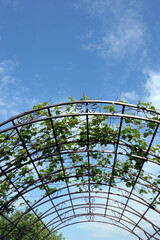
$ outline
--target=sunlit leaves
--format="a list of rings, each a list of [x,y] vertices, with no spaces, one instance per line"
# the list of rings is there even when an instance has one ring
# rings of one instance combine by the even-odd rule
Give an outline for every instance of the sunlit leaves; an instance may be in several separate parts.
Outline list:
[[[116,186],[117,181],[124,183],[127,188],[134,187],[136,177],[138,173],[144,181],[153,181],[147,186],[150,188],[154,185],[159,187],[160,183],[160,176],[154,179],[142,170],[142,166],[147,160],[147,149],[156,128],[158,116],[154,107],[150,104],[138,103],[136,111],[128,107],[123,117],[122,108],[113,103],[108,104],[101,106],[101,114],[94,114],[97,107],[95,103],[86,103],[85,100],[90,100],[83,95],[81,104],[74,105],[74,98],[70,98],[71,103],[63,106],[59,105],[51,107],[48,103],[39,104],[33,107],[34,111],[25,116],[19,117],[15,123],[17,128],[5,132],[0,135],[0,160],[6,176],[2,174],[1,185],[1,191],[2,205],[5,205],[10,198],[14,197],[13,193],[15,190],[12,183],[21,191],[26,190],[33,185],[41,191],[42,196],[46,196],[57,191],[56,187],[51,185],[58,183],[67,183],[77,184],[77,191],[83,191],[82,184],[92,182],[97,190],[101,189],[103,184],[111,184]],[[160,162],[160,146],[157,142],[149,147],[153,162]],[[140,194],[147,194],[147,190],[139,185],[138,190]],[[139,112],[144,114],[144,121],[141,116],[136,117]],[[120,129],[120,121],[122,121],[122,125]],[[87,116],[83,113],[89,113]],[[112,171],[113,165],[115,169]],[[8,177],[11,182],[6,178]]]

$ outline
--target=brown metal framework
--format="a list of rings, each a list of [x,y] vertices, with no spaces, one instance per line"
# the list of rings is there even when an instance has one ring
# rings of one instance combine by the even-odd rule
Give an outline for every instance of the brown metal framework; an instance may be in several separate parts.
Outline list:
[[[67,226],[87,222],[95,222],[114,225],[133,234],[139,239],[160,239],[160,206],[156,205],[160,196],[160,184],[155,184],[154,179],[158,179],[160,168],[160,157],[159,153],[153,153],[151,149],[154,144],[160,143],[160,112],[125,103],[96,100],[87,100],[83,101],[76,101],[44,106],[44,107],[32,110],[13,117],[0,124],[0,134],[9,134],[6,144],[6,149],[8,140],[16,137],[21,140],[21,145],[17,147],[14,151],[24,150],[27,161],[21,164],[17,165],[16,159],[11,158],[8,165],[4,164],[4,157],[0,159],[0,171],[1,182],[5,181],[9,181],[13,190],[6,202],[0,207],[0,215],[9,222],[7,224],[24,232],[18,225],[17,221],[13,222],[6,215],[5,210],[14,203],[19,209],[28,207],[19,218],[28,212],[34,213],[37,218],[36,222],[41,221],[43,227],[37,235],[46,228],[48,229],[48,235]],[[153,132],[147,139],[147,146],[146,150],[140,149],[143,154],[136,154],[131,151],[133,143],[122,139],[121,135],[126,119],[132,120],[139,120],[143,123],[155,123],[156,126]],[[71,131],[72,135],[64,142],[60,139],[55,130],[55,125],[57,126],[60,119],[68,119],[75,116],[79,118],[79,125],[85,122],[86,131],[86,135],[82,145],[74,141],[74,136],[79,134],[79,130],[74,127]],[[89,125],[91,119],[96,116],[106,117],[108,123],[114,126],[118,126],[118,133],[114,140],[108,140],[106,133],[105,145],[97,139],[91,139],[90,135],[92,130]],[[23,136],[22,131],[25,126],[34,126],[40,132],[36,135],[36,139],[41,137],[41,125],[44,121],[51,125],[52,132],[48,133],[49,138],[53,138],[53,145],[47,146],[45,143],[43,148],[34,149],[32,145],[32,138],[30,145]],[[119,159],[124,163],[129,156],[135,158],[142,162],[138,172],[134,171],[130,173],[132,185],[128,187],[124,184],[125,180],[123,176],[115,174],[118,168],[116,164]],[[10,177],[10,173],[18,173],[26,164],[33,168],[35,178],[34,183],[18,188],[16,183]],[[47,170],[48,160],[51,156],[59,159],[59,170],[53,171],[51,175],[55,176],[61,173],[61,178],[57,178],[57,182],[53,182],[49,177],[47,181],[40,173],[42,169],[37,164],[38,161],[44,161]],[[101,181],[100,188],[97,188],[97,182],[92,180],[91,175],[93,168],[103,168],[109,180],[108,183]],[[102,165],[96,162],[91,155],[91,153],[100,153],[104,155],[110,154],[113,158],[111,164]],[[81,179],[82,175],[75,177],[75,169],[81,169],[81,161],[86,164],[87,170],[83,173],[84,183]],[[70,159],[70,155],[75,153],[79,155],[81,160],[75,164],[71,163]],[[114,112],[105,110],[104,106],[112,106],[117,106]],[[56,191],[50,192],[46,186],[46,183],[56,187]],[[149,192],[145,194],[137,192],[140,187]],[[143,177],[142,172],[152,176],[152,179]],[[50,155],[45,155],[45,149],[51,149]],[[4,236],[0,236],[3,239],[8,239],[9,232]],[[25,235],[34,240],[26,230]],[[103,179],[103,173],[96,176]],[[41,214],[37,214],[36,209],[40,210]],[[24,203],[23,207],[19,206],[19,203]],[[46,114],[37,114],[42,111]],[[57,109],[61,111],[57,115]],[[69,147],[62,148],[68,144]],[[72,109],[67,111],[67,107]],[[7,150],[3,149],[6,153],[7,157]],[[150,191],[152,191],[152,200],[151,195]]]

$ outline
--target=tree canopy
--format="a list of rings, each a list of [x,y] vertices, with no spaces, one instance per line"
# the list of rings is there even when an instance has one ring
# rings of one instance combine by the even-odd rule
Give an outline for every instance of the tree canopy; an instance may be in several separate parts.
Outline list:
[[[62,234],[53,233],[46,237],[44,236],[48,235],[48,233],[47,229],[46,229],[39,233],[40,230],[44,227],[42,223],[39,221],[37,221],[37,219],[34,213],[28,212],[29,213],[23,215],[23,211],[18,210],[11,214],[6,217],[11,221],[15,223],[17,223],[18,228],[14,227],[15,226],[10,225],[8,221],[2,217],[0,217],[0,236],[4,236],[2,237],[4,238],[6,234],[9,240],[21,240],[19,239],[28,240],[30,235],[34,240],[36,235],[37,237],[36,239],[39,240],[45,237],[45,240],[64,240],[64,237],[63,239]],[[27,234],[28,236],[26,236],[26,232]],[[9,234],[7,233],[10,232]]]

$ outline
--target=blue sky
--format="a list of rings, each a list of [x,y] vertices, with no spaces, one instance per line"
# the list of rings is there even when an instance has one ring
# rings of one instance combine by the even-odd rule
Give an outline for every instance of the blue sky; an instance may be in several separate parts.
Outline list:
[[[27,0],[0,0],[0,122],[16,114],[31,109],[33,105],[39,102],[49,101],[51,103],[59,102],[68,100],[68,96],[72,96],[76,99],[80,99],[82,93],[93,99],[116,100],[123,100],[131,103],[135,103],[139,100],[152,102],[160,110],[160,50],[159,46],[160,40],[160,0],[113,0]],[[115,230],[113,235],[106,238],[106,234],[113,232],[113,228],[100,225],[91,228],[88,224],[81,226],[64,230],[66,240],[81,239],[85,232],[86,239],[124,239],[129,239],[127,233]]]

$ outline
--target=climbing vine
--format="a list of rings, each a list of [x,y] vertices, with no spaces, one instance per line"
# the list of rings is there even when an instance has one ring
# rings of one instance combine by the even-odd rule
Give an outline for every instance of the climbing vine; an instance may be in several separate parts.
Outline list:
[[[9,213],[14,210],[16,202],[19,198],[21,194],[25,194],[32,189],[39,189],[43,197],[50,195],[57,191],[56,183],[75,184],[76,191],[83,192],[83,185],[88,184],[93,185],[98,192],[102,189],[104,184],[112,186],[116,186],[122,184],[128,188],[135,188],[139,194],[151,194],[150,201],[152,201],[155,193],[160,186],[160,172],[155,176],[144,171],[143,166],[148,160],[154,164],[160,165],[160,145],[158,140],[159,134],[160,113],[149,103],[144,103],[138,102],[137,106],[127,104],[122,102],[114,103],[104,103],[93,101],[84,96],[78,103],[71,97],[70,102],[63,104],[58,104],[50,106],[48,102],[34,106],[33,111],[20,115],[9,121],[13,125],[8,128],[3,123],[0,138],[0,165],[1,169],[0,188],[0,204],[2,210]],[[156,204],[160,204],[160,199],[156,199]]]

